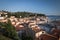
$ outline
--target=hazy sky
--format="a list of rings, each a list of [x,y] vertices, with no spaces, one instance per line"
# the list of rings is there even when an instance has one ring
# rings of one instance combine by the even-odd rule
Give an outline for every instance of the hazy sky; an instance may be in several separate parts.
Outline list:
[[[41,13],[48,15],[60,15],[60,0],[0,0],[0,10],[5,10],[13,12],[20,11],[32,12]]]

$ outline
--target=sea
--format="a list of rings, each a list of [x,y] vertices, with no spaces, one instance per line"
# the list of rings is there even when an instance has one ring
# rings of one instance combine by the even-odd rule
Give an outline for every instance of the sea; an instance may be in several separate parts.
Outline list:
[[[47,16],[50,20],[55,21],[56,21],[60,20],[60,16],[54,15],[49,15]]]

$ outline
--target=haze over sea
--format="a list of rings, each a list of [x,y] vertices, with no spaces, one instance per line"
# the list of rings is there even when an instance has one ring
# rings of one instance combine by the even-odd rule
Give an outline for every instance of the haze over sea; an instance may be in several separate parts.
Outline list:
[[[54,15],[50,15],[46,16],[51,20],[55,20],[53,21],[57,20],[55,21],[60,20],[60,16]]]

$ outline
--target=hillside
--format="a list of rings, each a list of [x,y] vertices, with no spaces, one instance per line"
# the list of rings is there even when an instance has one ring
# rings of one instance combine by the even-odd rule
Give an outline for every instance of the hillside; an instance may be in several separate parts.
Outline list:
[[[0,11],[0,12],[4,12],[7,13],[8,17],[13,16],[15,16],[19,18],[20,16],[23,17],[27,17],[38,16],[46,16],[46,15],[41,13],[37,13],[27,12],[12,12],[4,11]],[[4,16],[4,15],[3,14],[3,16]]]
[[[7,37],[0,34],[0,40],[12,40],[12,39]]]

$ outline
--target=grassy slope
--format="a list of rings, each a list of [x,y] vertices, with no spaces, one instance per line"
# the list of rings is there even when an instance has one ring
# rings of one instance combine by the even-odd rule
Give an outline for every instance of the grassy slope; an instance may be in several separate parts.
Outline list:
[[[11,39],[0,34],[0,40],[13,40]]]

